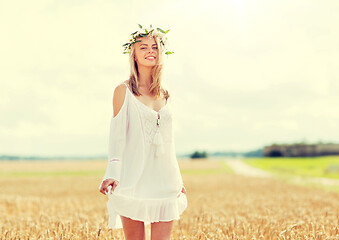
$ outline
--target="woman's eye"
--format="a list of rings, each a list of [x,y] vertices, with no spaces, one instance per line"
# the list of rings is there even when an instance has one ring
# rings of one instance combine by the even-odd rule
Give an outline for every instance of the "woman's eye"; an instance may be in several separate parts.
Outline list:
[[[141,47],[143,48],[139,48],[142,50],[146,49],[146,47]],[[153,47],[153,49],[158,49],[158,47]]]

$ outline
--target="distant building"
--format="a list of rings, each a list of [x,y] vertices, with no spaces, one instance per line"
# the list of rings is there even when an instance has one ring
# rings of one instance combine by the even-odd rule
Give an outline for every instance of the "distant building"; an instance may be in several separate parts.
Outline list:
[[[266,157],[311,157],[316,156],[335,155],[339,155],[339,144],[335,144],[330,143],[326,144],[276,144],[269,146],[264,147],[263,154]]]

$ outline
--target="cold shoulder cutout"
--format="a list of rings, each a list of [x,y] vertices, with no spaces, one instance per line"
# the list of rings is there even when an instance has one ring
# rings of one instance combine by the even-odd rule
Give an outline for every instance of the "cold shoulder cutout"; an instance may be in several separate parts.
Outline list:
[[[120,112],[121,108],[124,107],[126,99],[126,93],[127,89],[126,85],[122,83],[123,84],[121,84],[115,88],[113,96],[113,118],[117,116]],[[115,111],[115,108],[119,109],[117,110],[119,111]]]

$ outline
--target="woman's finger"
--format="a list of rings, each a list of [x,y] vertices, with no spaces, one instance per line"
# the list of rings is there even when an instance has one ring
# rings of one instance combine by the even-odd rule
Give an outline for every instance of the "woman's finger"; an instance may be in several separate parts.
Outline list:
[[[102,193],[104,193],[103,190],[103,181],[99,187],[99,191]]]
[[[102,186],[100,192],[106,195],[108,191],[108,189],[109,183],[108,185],[106,179],[102,184]]]
[[[112,185],[112,187],[110,193],[112,194],[116,187],[117,187],[118,183],[117,181],[114,181]]]
[[[101,192],[104,194],[106,194],[107,190],[107,186],[108,185],[104,184],[101,189]]]
[[[112,186],[110,190],[111,195],[112,194],[115,188],[115,182],[113,182],[111,186]]]
[[[176,196],[179,197],[181,193],[184,193],[186,196],[186,190],[183,186],[181,190],[181,192]]]

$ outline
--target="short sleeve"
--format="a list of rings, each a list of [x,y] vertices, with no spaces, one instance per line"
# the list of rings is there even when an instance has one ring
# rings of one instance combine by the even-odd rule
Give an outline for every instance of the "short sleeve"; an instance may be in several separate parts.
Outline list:
[[[121,163],[126,144],[128,124],[128,94],[126,91],[124,101],[122,106],[120,110],[116,116],[112,115],[110,122],[109,134],[108,145],[108,163],[105,175],[103,180],[110,178],[120,181]]]

